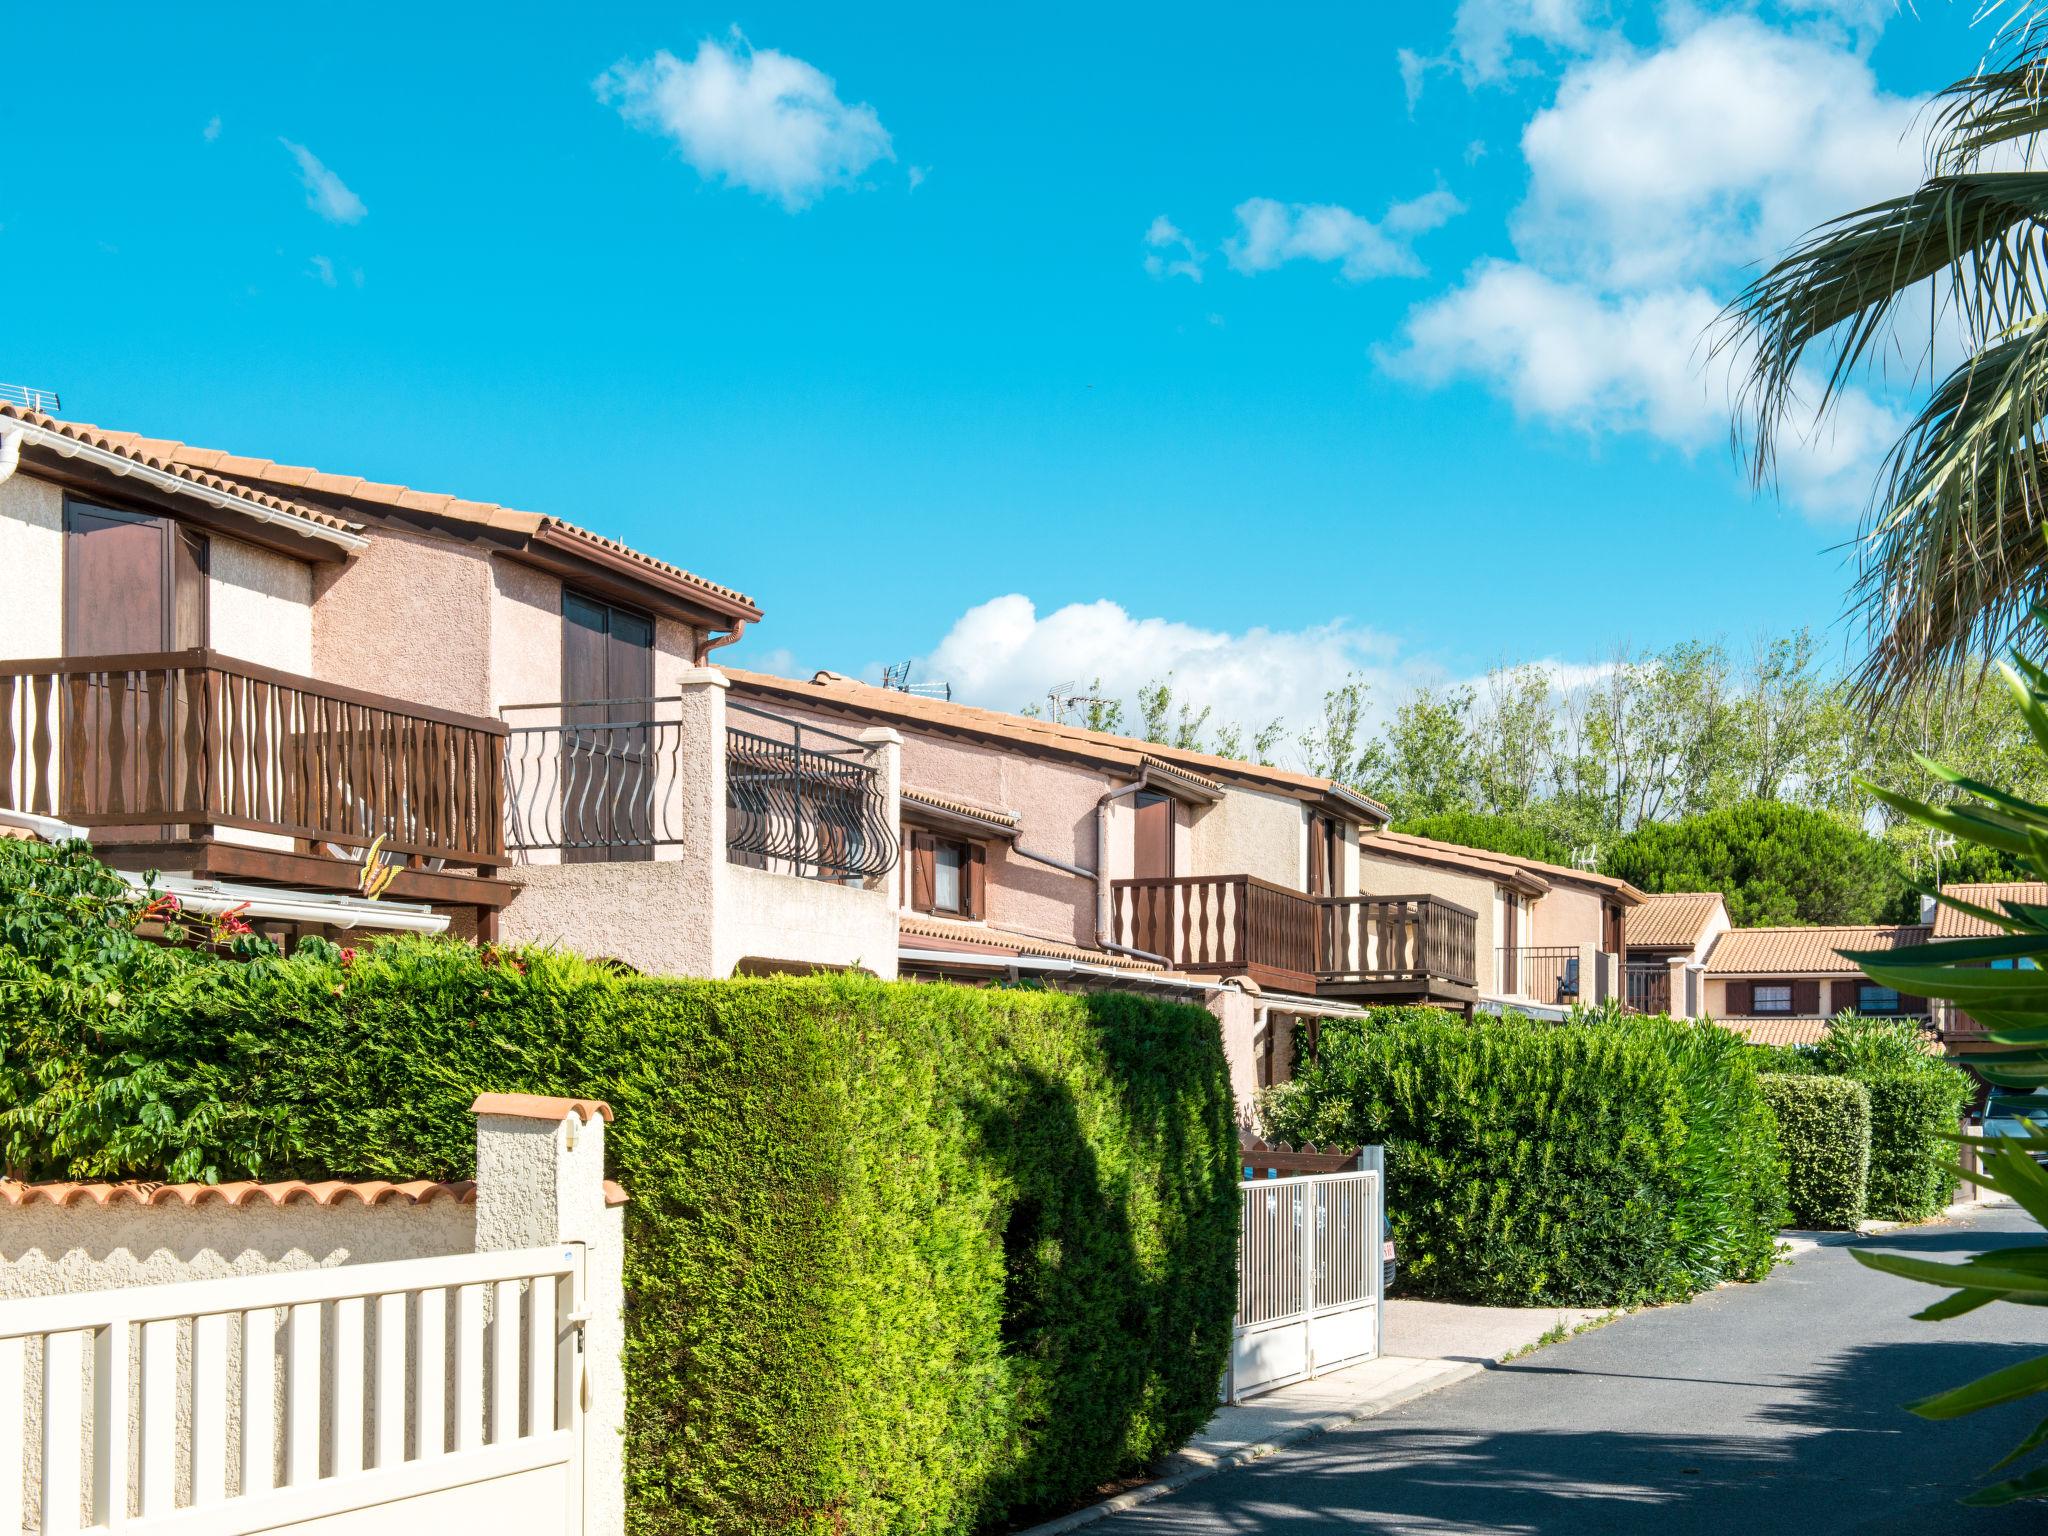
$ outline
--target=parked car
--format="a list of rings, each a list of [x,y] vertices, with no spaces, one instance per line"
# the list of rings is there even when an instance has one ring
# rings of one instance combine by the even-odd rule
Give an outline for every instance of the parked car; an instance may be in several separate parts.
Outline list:
[[[1389,1220],[1383,1214],[1382,1273],[1382,1297],[1391,1292],[1398,1270],[1397,1252]]]
[[[2036,1090],[2028,1093],[1994,1088],[1988,1097],[1983,1114],[1983,1134],[1988,1137],[2002,1135],[2016,1137],[2026,1136],[2030,1125],[2036,1135],[2048,1134],[2048,1091]],[[2035,1152],[2037,1160],[2048,1161],[2048,1148]]]

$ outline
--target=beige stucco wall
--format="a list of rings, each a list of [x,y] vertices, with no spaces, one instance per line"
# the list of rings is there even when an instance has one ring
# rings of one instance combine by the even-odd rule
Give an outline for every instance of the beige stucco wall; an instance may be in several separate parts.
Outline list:
[[[0,572],[6,573],[6,598],[0,602],[0,657],[13,660],[55,657],[63,653],[63,504],[61,488],[19,471],[0,485]]]
[[[505,942],[547,945],[595,958],[614,958],[648,974],[716,976],[713,933],[714,890],[700,859],[641,862],[517,865],[502,872],[519,889],[499,917],[499,936]]]
[[[1496,888],[1490,879],[1432,865],[1392,858],[1374,850],[1370,836],[1360,846],[1360,894],[1381,896],[1430,895],[1467,907],[1475,912],[1475,969],[1483,996],[1494,991],[1495,959],[1499,942],[1499,916],[1494,898]]]
[[[316,573],[312,639],[313,674],[319,679],[384,694],[396,699],[477,715],[495,713],[490,683],[494,584],[490,559],[474,548],[398,530],[378,530],[365,549],[340,566],[321,566]]]
[[[313,568],[311,564],[216,532],[209,539],[208,640],[210,647],[229,656],[290,672],[299,677],[311,676],[313,667],[312,618]]]
[[[868,889],[728,864],[716,922],[716,974],[728,975],[745,960],[862,968],[888,980],[896,977],[897,912],[892,883]]]
[[[489,693],[496,707],[557,703],[563,700],[562,650],[562,584],[558,577],[502,557],[489,561],[491,575]],[[509,719],[512,724],[558,724],[558,717],[551,713],[517,711]]]
[[[1208,874],[1247,874],[1297,890],[1305,889],[1307,845],[1305,811],[1301,802],[1291,797],[1232,786],[1226,789],[1222,800],[1196,812],[1191,827],[1191,860],[1187,871]]]
[[[1536,900],[1528,945],[1535,947],[1560,946],[1602,948],[1602,898],[1595,892],[1563,883],[1554,883],[1549,891]]]

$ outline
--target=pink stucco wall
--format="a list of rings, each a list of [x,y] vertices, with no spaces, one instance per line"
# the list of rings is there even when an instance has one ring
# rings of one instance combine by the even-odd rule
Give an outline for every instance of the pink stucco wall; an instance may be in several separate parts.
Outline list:
[[[1595,891],[1555,881],[1550,890],[1535,901],[1531,937],[1525,942],[1536,947],[1563,946],[1590,946],[1597,951],[1604,948],[1602,930],[1603,899]]]
[[[313,673],[317,679],[388,695],[393,698],[476,715],[493,713],[490,680],[492,580],[488,558],[472,547],[407,532],[377,530],[367,548],[345,563],[318,567],[315,578],[312,643]]]

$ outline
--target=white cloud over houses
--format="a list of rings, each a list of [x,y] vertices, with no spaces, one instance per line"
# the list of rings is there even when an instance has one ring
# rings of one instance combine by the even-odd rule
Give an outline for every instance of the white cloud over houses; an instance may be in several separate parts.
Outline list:
[[[1381,352],[1389,369],[1433,385],[1474,378],[1511,402],[1523,417],[1588,433],[1640,432],[1690,453],[1726,440],[1737,354],[1714,355],[1706,337],[1749,264],[1771,258],[1821,221],[1917,185],[1922,154],[1911,127],[1921,102],[1883,91],[1833,9],[1819,28],[1779,30],[1744,12],[1705,19],[1673,11],[1675,31],[1655,48],[1634,48],[1612,35],[1564,70],[1553,101],[1533,115],[1522,136],[1529,191],[1510,223],[1516,255],[1478,261],[1454,287],[1412,309],[1398,344]],[[1904,423],[1897,409],[1853,387],[1816,430],[1796,421],[1780,441],[1778,487],[1802,511],[1831,518],[1861,508],[1882,455]],[[1819,403],[1818,382],[1806,381],[1805,404]]]
[[[1372,685],[1375,702],[1390,709],[1428,669],[1400,659],[1390,638],[1337,621],[1291,631],[1256,628],[1234,633],[1164,618],[1134,615],[1112,600],[1073,603],[1042,614],[1028,596],[1012,592],[967,608],[915,669],[916,678],[948,682],[961,702],[1013,712],[1029,702],[1043,704],[1048,688],[1067,683],[1088,691],[1099,680],[1101,693],[1131,702],[1142,685],[1170,674],[1177,697],[1212,708],[1211,725],[1235,720],[1252,732],[1277,717],[1298,733],[1320,719],[1324,693],[1357,672]]]
[[[1393,206],[1377,222],[1338,205],[1286,203],[1263,197],[1252,198],[1236,206],[1237,233],[1224,247],[1232,267],[1243,274],[1265,272],[1297,259],[1336,264],[1344,279],[1355,282],[1386,275],[1419,275],[1425,270],[1413,247],[1413,237],[1438,228],[1464,210],[1461,201],[1442,188]]]
[[[626,122],[671,139],[684,160],[706,179],[720,181],[775,199],[792,211],[803,208],[828,189],[850,185],[877,162],[894,159],[892,141],[872,105],[842,101],[834,80],[810,63],[772,49],[753,49],[736,35],[731,49],[709,39],[700,43],[693,59],[685,61],[662,49],[643,62],[622,61],[593,82],[599,99],[616,107]]]
[[[281,137],[280,142],[295,159],[307,199],[307,206],[329,222],[340,224],[355,224],[366,215],[367,209],[360,197],[353,191],[306,146]]]
[[[1145,237],[1144,271],[1156,280],[1174,277],[1183,277],[1200,284],[1207,255],[1164,214],[1154,217]]]

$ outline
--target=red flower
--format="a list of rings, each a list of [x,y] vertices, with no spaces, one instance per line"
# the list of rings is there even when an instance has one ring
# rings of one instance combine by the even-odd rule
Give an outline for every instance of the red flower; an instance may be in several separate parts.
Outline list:
[[[351,966],[356,958],[356,950],[352,947],[342,947],[340,961],[344,968]]]

